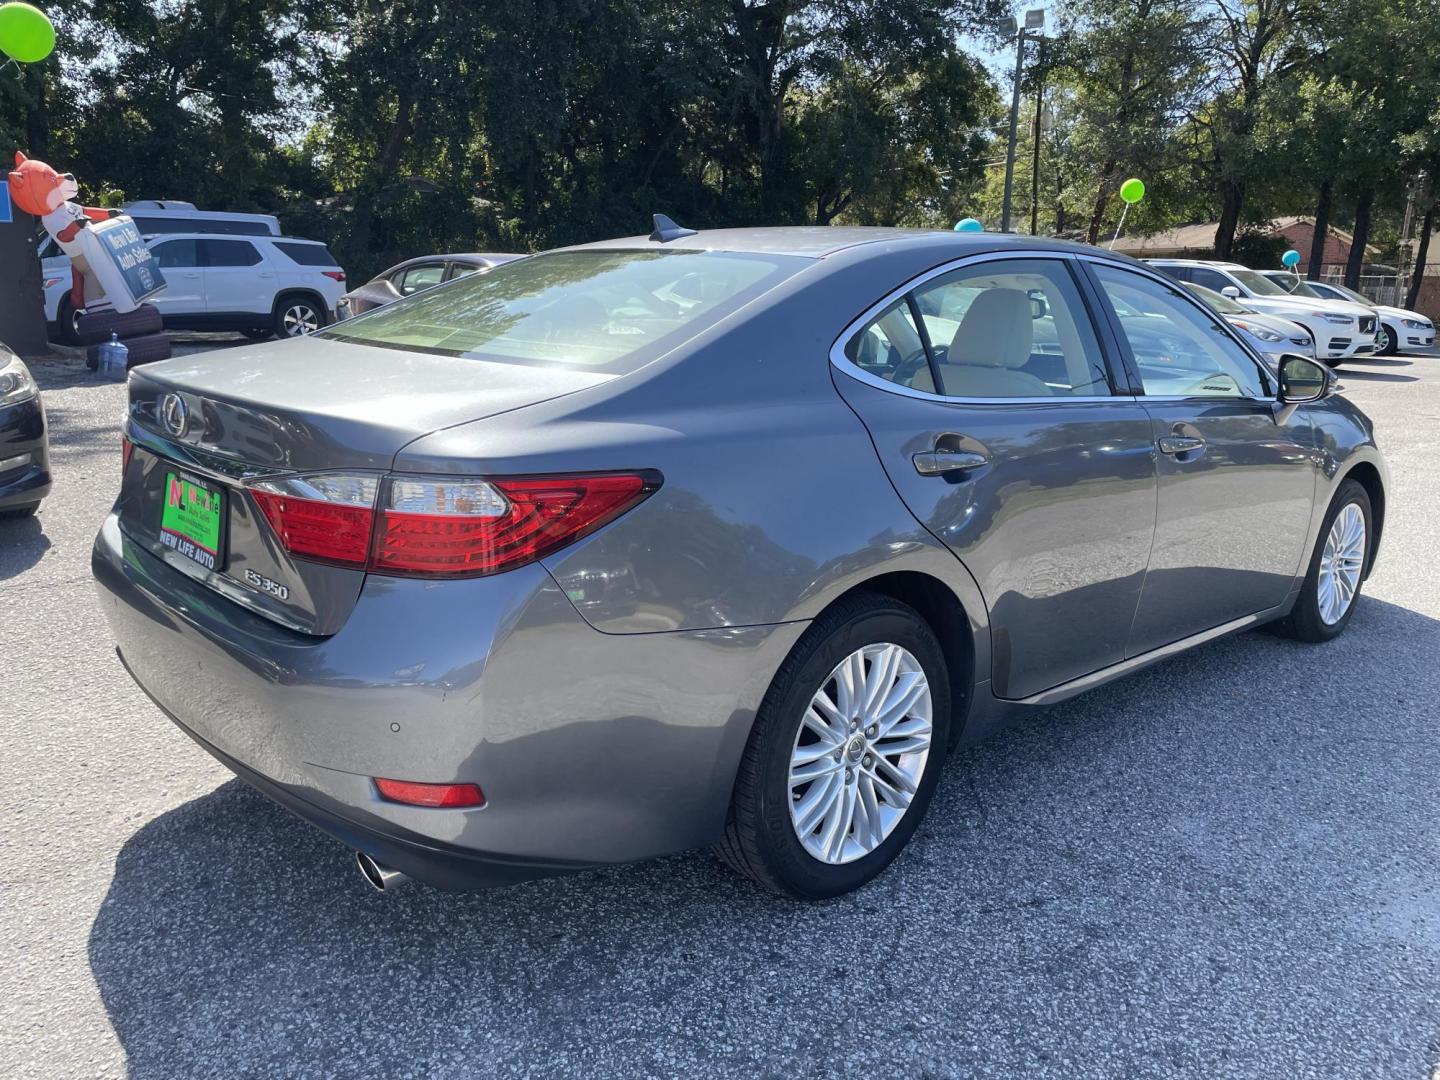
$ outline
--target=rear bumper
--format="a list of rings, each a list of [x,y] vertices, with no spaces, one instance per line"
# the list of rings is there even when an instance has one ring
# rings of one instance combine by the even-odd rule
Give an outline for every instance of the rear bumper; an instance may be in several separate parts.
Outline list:
[[[173,569],[122,534],[112,513],[96,538],[91,562],[101,601],[123,662],[138,684],[192,737],[250,784],[339,839],[421,880],[451,889],[493,884],[659,855],[713,843],[720,834],[738,760],[764,689],[805,624],[632,635],[608,635],[590,627],[539,564],[489,578],[436,583],[371,576],[340,632],[316,638],[272,624]],[[373,788],[374,776],[429,782],[474,782],[486,793],[486,806],[462,810],[423,809],[385,802]]]
[[[0,510],[12,509],[38,502],[48,495],[51,489],[45,416],[39,395],[24,401],[0,408]]]
[[[498,855],[445,845],[433,839],[396,829],[383,830],[363,825],[337,807],[323,805],[304,789],[278,783],[225,753],[190,729],[151,695],[151,699],[185,734],[248,785],[309,823],[353,849],[366,852],[379,861],[431,886],[448,890],[468,890],[507,885],[540,877],[569,873],[591,868],[591,864],[547,862]]]

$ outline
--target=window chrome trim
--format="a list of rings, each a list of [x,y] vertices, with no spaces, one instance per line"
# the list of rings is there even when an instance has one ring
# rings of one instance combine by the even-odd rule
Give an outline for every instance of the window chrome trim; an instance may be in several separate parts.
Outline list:
[[[844,375],[880,389],[902,396],[931,402],[998,407],[1014,405],[1050,405],[1136,402],[1142,399],[1137,395],[1116,393],[1097,396],[998,397],[986,398],[943,395],[921,391],[886,380],[863,370],[844,354],[845,345],[888,307],[933,279],[956,270],[988,262],[1024,259],[1043,259],[1051,261],[1070,262],[1091,258],[1088,254],[1068,251],[1005,251],[1001,250],[972,255],[944,263],[920,274],[888,293],[845,326],[829,350],[830,363]],[[1098,328],[1091,326],[1098,339]],[[1087,308],[1084,316],[1092,318]]]

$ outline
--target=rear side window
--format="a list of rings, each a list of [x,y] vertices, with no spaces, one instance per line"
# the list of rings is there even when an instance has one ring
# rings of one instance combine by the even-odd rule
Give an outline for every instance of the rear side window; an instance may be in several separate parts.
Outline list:
[[[949,397],[981,399],[1030,399],[1109,396],[1111,392],[1107,369],[1088,314],[1068,268],[1058,260],[1028,259],[979,262],[932,279],[882,313],[845,346],[847,358],[863,371],[913,389]]]
[[[216,240],[207,239],[199,241],[201,252],[205,266],[213,268],[226,267],[246,267],[256,265],[262,261],[259,253],[251,242],[240,240]]]
[[[328,249],[322,244],[312,244],[276,241],[273,246],[298,265],[316,267],[334,267],[338,265]]]
[[[810,260],[791,256],[700,251],[592,250],[551,253],[514,261],[382,307],[325,331],[326,336],[364,344],[532,365],[576,366],[616,373],[632,371],[692,337],[810,264]]]

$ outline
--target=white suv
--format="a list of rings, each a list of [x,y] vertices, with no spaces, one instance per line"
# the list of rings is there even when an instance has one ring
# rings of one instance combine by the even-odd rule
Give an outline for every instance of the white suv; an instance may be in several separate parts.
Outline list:
[[[165,276],[168,287],[149,301],[160,311],[166,329],[238,331],[258,340],[269,336],[294,337],[310,333],[333,321],[336,305],[345,290],[345,274],[322,242],[277,236],[171,232],[145,238]],[[76,341],[75,312],[70,297],[71,271],[68,257],[60,255],[42,259],[46,312],[60,341]]]
[[[1156,269],[1177,280],[1203,286],[1235,299],[1243,299],[1246,305],[1262,313],[1275,315],[1304,326],[1314,339],[1316,358],[1333,367],[1346,358],[1373,353],[1375,349],[1376,317],[1374,310],[1351,302],[1292,296],[1262,273],[1235,263],[1176,259],[1144,260]]]

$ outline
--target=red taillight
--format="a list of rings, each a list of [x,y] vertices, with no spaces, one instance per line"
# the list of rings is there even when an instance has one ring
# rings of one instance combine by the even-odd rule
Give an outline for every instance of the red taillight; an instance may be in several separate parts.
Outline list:
[[[370,566],[377,572],[450,576],[475,576],[498,573],[534,561],[590,533],[628,510],[656,489],[656,481],[647,474],[629,473],[497,479],[482,481],[449,481],[397,476],[390,481],[387,504],[380,512]]]
[[[133,454],[134,446],[133,442],[126,436],[122,436],[122,481],[125,474],[128,470],[129,464]]]
[[[370,475],[334,474],[293,477],[253,484],[249,493],[287,551],[299,557],[404,576],[478,576],[498,573],[532,562],[586,535],[624,513],[659,487],[659,477],[651,472],[485,479],[390,476],[383,481]]]
[[[378,479],[372,476],[333,474],[264,481],[252,486],[250,494],[287,551],[298,556],[360,568],[365,565],[373,524],[373,510]]]
[[[335,281],[343,283],[346,279],[346,274],[342,271],[321,271],[322,275]]]
[[[463,808],[484,806],[485,799],[480,788],[472,783],[436,784],[374,778],[375,786],[381,797],[387,801],[414,806],[433,808]]]

